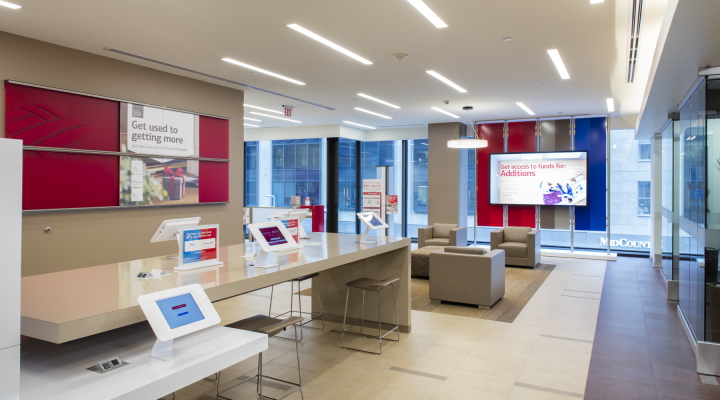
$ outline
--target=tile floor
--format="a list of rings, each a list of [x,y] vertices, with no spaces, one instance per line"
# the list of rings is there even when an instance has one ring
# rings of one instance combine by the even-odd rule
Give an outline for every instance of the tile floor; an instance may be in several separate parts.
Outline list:
[[[309,400],[349,399],[358,400],[381,399],[555,399],[578,399],[584,396],[595,334],[606,263],[601,261],[543,258],[543,262],[558,265],[513,323],[508,323],[417,311],[412,312],[412,333],[401,335],[401,342],[385,344],[382,357],[339,349],[341,324],[327,322],[323,331],[304,329],[304,341],[299,345],[304,397]],[[261,313],[268,313],[270,289],[263,290],[215,303],[224,324]],[[288,380],[298,379],[293,342],[272,338],[269,350],[263,354],[263,367],[265,374]],[[257,364],[256,357],[232,366],[221,373],[221,389],[237,382],[239,378],[253,375]],[[177,399],[207,400],[214,398],[213,383],[202,380],[176,392]],[[273,315],[290,310],[289,285],[276,286],[273,302]],[[254,384],[247,383],[224,394],[230,398],[240,400],[257,398]],[[265,394],[276,397],[289,387],[275,382],[264,381]],[[368,344],[368,339],[351,337],[350,342]],[[310,308],[310,298],[303,296],[303,308]],[[287,399],[301,399],[300,393],[295,393]]]

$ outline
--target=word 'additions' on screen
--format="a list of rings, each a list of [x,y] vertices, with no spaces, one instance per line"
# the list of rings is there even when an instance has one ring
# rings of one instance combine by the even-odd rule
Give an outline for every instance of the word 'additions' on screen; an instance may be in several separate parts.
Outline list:
[[[269,246],[274,246],[288,243],[285,237],[278,227],[268,227],[266,228],[261,228],[259,229],[264,238]]]
[[[587,152],[582,150],[577,152],[520,153],[491,154],[489,170],[490,176],[490,203],[498,205],[569,206],[587,206],[587,193],[588,189],[587,172]]]

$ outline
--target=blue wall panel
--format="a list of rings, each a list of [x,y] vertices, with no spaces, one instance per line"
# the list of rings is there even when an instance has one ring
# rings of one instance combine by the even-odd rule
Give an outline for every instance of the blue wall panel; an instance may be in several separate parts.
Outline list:
[[[575,119],[575,150],[588,150],[588,207],[575,207],[575,229],[581,231],[606,231],[606,157],[607,153],[606,140],[606,117],[598,118]]]

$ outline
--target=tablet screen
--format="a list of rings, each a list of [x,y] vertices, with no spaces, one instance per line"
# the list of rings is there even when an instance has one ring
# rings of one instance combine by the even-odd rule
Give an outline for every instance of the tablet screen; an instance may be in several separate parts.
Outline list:
[[[156,301],[156,303],[161,311],[170,328],[173,329],[206,319],[190,292],[182,295]]]
[[[383,224],[384,223],[380,220],[373,214],[371,217],[370,221],[369,221],[372,226],[382,226]]]
[[[274,226],[273,227],[259,228],[260,233],[261,233],[269,246],[274,246],[288,243],[285,237],[278,227]]]

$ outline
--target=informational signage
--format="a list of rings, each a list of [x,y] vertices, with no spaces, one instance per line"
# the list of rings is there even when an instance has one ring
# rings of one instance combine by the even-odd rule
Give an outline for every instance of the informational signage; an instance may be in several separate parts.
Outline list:
[[[197,229],[187,229],[182,231],[182,237],[180,240],[182,263],[186,264],[217,259],[219,254],[218,227],[200,227]]]
[[[188,157],[197,156],[199,116],[193,114],[129,103],[120,103],[121,111],[121,151],[126,152],[167,156],[179,156]]]
[[[285,226],[296,242],[297,243],[299,243],[299,232],[298,228],[299,220],[297,219],[287,219],[289,220],[284,220],[282,221]]]
[[[121,206],[163,205],[180,204],[199,204],[199,161],[193,160],[147,157],[120,156],[120,179],[119,202]]]
[[[362,199],[363,203],[362,212],[372,212],[380,218],[384,218],[383,209],[383,198],[384,192],[381,179],[363,179],[363,194]]]
[[[386,198],[386,206],[385,210],[388,215],[398,214],[398,196],[396,195],[387,195]]]

